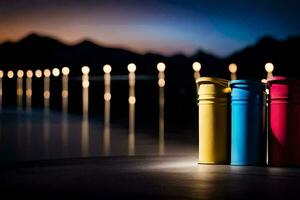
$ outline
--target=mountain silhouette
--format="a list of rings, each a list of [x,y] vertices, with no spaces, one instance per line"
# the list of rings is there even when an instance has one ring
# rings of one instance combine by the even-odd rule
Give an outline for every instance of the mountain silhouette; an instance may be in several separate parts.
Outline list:
[[[177,75],[181,77],[183,72],[192,73],[191,65],[195,61],[201,62],[202,66],[201,74],[208,76],[215,76],[225,78],[229,78],[229,73],[226,67],[232,62],[238,64],[238,76],[241,78],[250,78],[259,80],[265,76],[264,65],[267,62],[272,62],[275,66],[274,74],[283,75],[294,77],[299,77],[297,64],[298,60],[298,53],[300,49],[300,37],[291,37],[285,40],[280,41],[268,36],[262,38],[255,44],[240,50],[223,59],[200,50],[190,57],[180,54],[172,56],[165,56],[152,53],[140,54],[124,49],[99,46],[91,41],[86,40],[74,45],[67,45],[55,39],[32,33],[17,42],[5,42],[0,44],[1,66],[5,68],[49,68],[49,67],[66,65],[74,69],[74,75],[79,75],[81,66],[84,65],[99,67],[105,64],[112,64],[115,74],[127,74],[127,65],[132,62],[136,63],[138,67],[138,72],[146,74],[156,74],[156,64],[159,62],[165,62],[169,67],[171,71],[169,73],[176,79]],[[97,70],[96,73],[101,73],[101,70]]]
[[[300,41],[300,37],[291,37],[286,40],[280,41],[275,39],[271,37],[263,37],[255,44],[233,54],[225,59],[225,63],[235,62],[243,69],[238,71],[238,76],[243,78],[247,78],[249,77],[253,78],[257,77],[261,77],[266,74],[264,68],[265,62],[272,62],[275,66],[274,75],[282,75],[291,77],[300,78],[298,62],[299,62]]]
[[[203,53],[199,52],[191,58],[189,58],[183,55],[179,55],[168,57],[161,55],[152,53],[140,54],[124,49],[104,47],[96,44],[88,40],[86,40],[74,45],[67,45],[55,39],[38,35],[39,34],[32,33],[17,42],[6,42],[0,45],[1,62],[0,62],[1,66],[13,67],[16,68],[29,66],[33,69],[39,67],[45,68],[53,66],[58,66],[67,65],[75,69],[75,74],[80,74],[80,67],[83,65],[100,66],[106,64],[111,64],[113,67],[116,73],[127,73],[127,65],[132,62],[136,63],[138,66],[142,66],[139,69],[141,73],[156,73],[156,64],[159,62],[179,63],[177,61],[190,64],[191,60],[201,59],[201,62],[212,64],[218,63],[219,59],[216,57]]]

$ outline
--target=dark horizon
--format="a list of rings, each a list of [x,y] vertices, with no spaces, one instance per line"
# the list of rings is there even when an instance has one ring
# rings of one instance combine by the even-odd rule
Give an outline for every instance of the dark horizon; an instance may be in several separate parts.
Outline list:
[[[166,55],[153,51],[147,51],[143,53],[137,51],[133,49],[122,46],[114,45],[107,45],[100,43],[96,41],[91,38],[85,37],[87,38],[83,38],[75,43],[71,44],[58,37],[53,36],[33,31],[22,36],[22,37],[15,41],[11,40],[0,42],[0,46],[7,43],[18,43],[31,36],[35,37],[51,39],[70,47],[79,45],[86,42],[91,43],[97,46],[104,48],[122,50],[130,52],[139,55],[155,54],[156,55],[168,58],[173,57],[178,55],[182,55],[186,57],[192,57],[196,55],[197,53],[201,52],[209,55],[219,59],[226,59],[250,47],[252,47],[259,43],[261,41],[265,39],[270,39],[279,42],[283,42],[293,38],[300,38],[300,34],[296,35],[290,36],[284,39],[280,39],[273,37],[270,35],[265,35],[259,38],[255,41],[247,46],[243,47],[240,49],[238,49],[230,54],[226,56],[219,56],[213,53],[200,48],[196,50],[191,54],[189,55],[185,54],[182,52],[174,52],[176,53],[170,55]]]

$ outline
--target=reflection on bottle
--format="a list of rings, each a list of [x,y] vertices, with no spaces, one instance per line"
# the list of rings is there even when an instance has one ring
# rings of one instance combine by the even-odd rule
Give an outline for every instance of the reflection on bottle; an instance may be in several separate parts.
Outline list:
[[[135,94],[135,75],[136,65],[132,63],[128,65],[129,77],[129,96],[128,100],[129,104],[129,125],[128,144],[128,155],[132,156],[135,155],[135,105],[136,101]]]
[[[44,99],[44,108],[45,112],[49,112],[50,104],[50,79],[51,71],[49,69],[45,69],[44,72],[44,95],[43,93]]]
[[[111,67],[110,65],[106,65],[103,67],[104,75],[104,132],[103,136],[104,146],[104,154],[105,156],[109,156],[110,154],[111,145],[110,138],[110,107],[111,93],[110,89],[111,79],[110,71],[111,73]]]
[[[158,63],[157,68],[159,72],[158,77],[159,95],[159,155],[164,155],[165,153],[165,140],[164,123],[164,107],[165,101],[164,96],[165,78],[165,74],[164,72],[166,67],[164,63]]]
[[[31,111],[32,101],[32,82],[33,72],[30,70],[28,70],[26,74],[26,109],[29,113]]]
[[[24,72],[22,70],[18,70],[17,73],[17,86],[16,90],[17,96],[17,109],[20,110],[21,110],[23,105],[22,106],[23,102],[23,80]]]
[[[81,141],[81,152],[83,157],[88,156],[89,151],[89,130],[88,117],[88,113],[89,103],[88,105],[89,97],[89,75],[88,75],[90,70],[88,66],[83,66],[82,69],[82,74],[83,72],[82,79],[82,101],[83,117],[82,122]]]

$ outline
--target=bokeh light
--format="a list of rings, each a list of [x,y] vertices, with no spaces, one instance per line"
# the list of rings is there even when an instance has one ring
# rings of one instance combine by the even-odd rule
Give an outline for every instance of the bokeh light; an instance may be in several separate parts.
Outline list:
[[[51,73],[52,72],[48,69],[45,69],[44,72],[44,76],[46,77],[50,77]]]
[[[4,73],[1,69],[0,71],[0,78],[3,78],[4,74]]]
[[[104,94],[104,100],[106,101],[110,101],[111,99],[111,93],[107,92]]]
[[[32,95],[32,89],[27,89],[26,92],[26,96],[31,97]]]
[[[192,66],[192,67],[195,72],[199,72],[201,69],[201,64],[198,62],[194,62]]]
[[[136,98],[134,96],[130,96],[128,100],[129,104],[131,104],[131,105],[136,103]]]
[[[87,66],[83,66],[81,69],[82,73],[84,74],[88,74],[90,72],[90,68]]]
[[[107,64],[103,66],[103,69],[104,73],[110,73],[112,69],[110,65]]]
[[[42,76],[42,71],[38,69],[38,70],[35,71],[35,75],[37,78],[41,78]]]
[[[166,67],[164,63],[161,62],[157,64],[157,70],[160,72],[164,72]]]
[[[9,70],[7,74],[8,78],[13,78],[14,77],[14,73],[11,69],[10,72]]]
[[[17,76],[18,78],[22,78],[24,75],[24,74],[23,70],[18,70],[17,72]]]
[[[82,83],[82,87],[84,88],[88,88],[89,86],[89,81],[87,80],[83,80]]]
[[[33,71],[32,70],[28,70],[26,73],[26,75],[28,78],[32,78],[33,76]]]
[[[163,79],[159,79],[158,82],[159,87],[164,87],[165,85],[165,80]]]
[[[269,73],[273,72],[274,68],[274,65],[271,63],[266,63],[265,66],[265,70]]]
[[[237,71],[237,65],[234,63],[229,64],[229,68],[228,66],[230,72],[232,73],[236,73]]]
[[[67,67],[63,67],[62,70],[62,74],[65,75],[69,75],[70,71],[71,70]]]
[[[53,68],[52,71],[53,76],[58,77],[60,73],[60,70],[57,68]]]
[[[130,63],[127,68],[129,72],[135,72],[136,70],[136,65],[134,63]]]
[[[45,99],[49,99],[50,97],[50,91],[45,91],[44,93],[44,97]]]
[[[68,96],[68,91],[67,90],[63,90],[62,92],[62,96],[63,98],[67,98]]]

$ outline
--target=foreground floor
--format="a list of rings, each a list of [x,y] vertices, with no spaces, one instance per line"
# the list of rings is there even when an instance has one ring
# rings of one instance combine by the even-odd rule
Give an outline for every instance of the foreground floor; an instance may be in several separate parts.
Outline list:
[[[241,167],[224,165],[197,165],[197,144],[182,141],[187,137],[187,130],[183,130],[178,134],[170,132],[149,133],[149,129],[130,131],[126,128],[112,124],[108,127],[103,126],[100,120],[83,119],[79,116],[71,115],[63,115],[59,113],[47,113],[36,111],[29,113],[9,110],[0,112],[0,199],[19,197],[33,199],[90,199],[94,197],[98,199],[205,199],[260,199],[264,198],[283,199],[300,199],[300,168]]]
[[[261,167],[237,167],[221,165],[196,165],[197,159],[184,157],[126,157],[113,157],[70,159],[46,161],[35,161],[1,165],[0,174],[0,192],[1,196],[17,197],[17,196],[43,199],[48,198],[75,198],[88,199],[92,197],[108,199],[117,199],[121,198],[132,199],[250,199],[273,198],[278,199],[299,198],[300,194],[299,188],[300,182],[300,169],[271,168]]]

